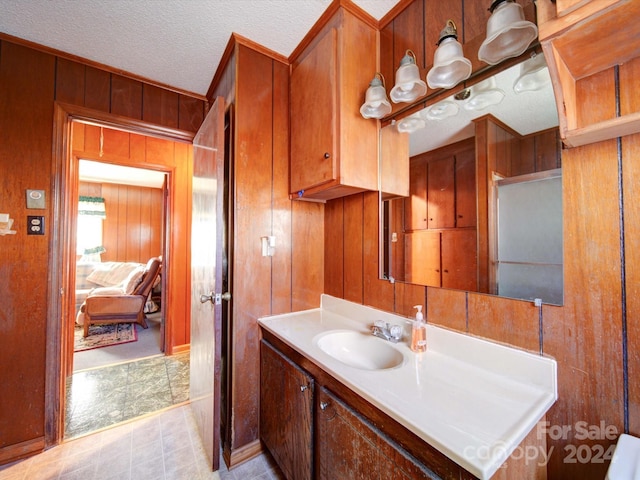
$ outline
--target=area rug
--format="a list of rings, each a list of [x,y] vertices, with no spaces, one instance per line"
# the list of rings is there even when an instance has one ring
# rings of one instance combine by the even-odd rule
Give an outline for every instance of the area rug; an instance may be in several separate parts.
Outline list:
[[[83,338],[83,327],[76,327],[74,333],[74,352],[77,352],[137,341],[137,332],[134,324],[128,323],[122,323],[118,324],[93,325],[89,327],[89,335]]]

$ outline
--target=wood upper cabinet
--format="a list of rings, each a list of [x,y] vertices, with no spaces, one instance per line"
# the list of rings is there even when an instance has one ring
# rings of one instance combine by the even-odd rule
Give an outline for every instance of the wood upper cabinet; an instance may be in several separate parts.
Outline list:
[[[260,351],[261,364],[260,389],[260,436],[288,480],[312,479],[312,434],[314,383],[313,378],[263,340]]]
[[[636,102],[626,102],[624,98],[631,98],[636,92],[626,88],[624,78],[635,78],[640,67],[640,37],[638,33],[637,20],[640,16],[640,2],[633,0],[558,0],[556,4],[556,16],[552,17],[548,13],[552,6],[547,5],[550,0],[544,0],[543,7],[538,10],[539,36],[552,80],[558,109],[561,138],[568,147],[579,146],[640,132],[640,105]],[[616,87],[617,79],[622,87],[619,92]],[[618,101],[621,108],[615,108]]]
[[[440,149],[413,157],[410,164],[410,196],[405,202],[406,213],[405,228],[410,231],[428,228],[433,229],[472,227],[476,225],[476,196],[475,147],[473,138],[471,138]]]
[[[320,386],[317,399],[318,476],[318,480],[341,479],[378,479],[411,480],[434,479],[440,478],[424,468],[393,442],[380,435],[376,429],[355,411],[328,390]]]
[[[363,21],[363,14],[356,15],[351,11],[355,6],[339,6],[332,15],[323,17],[292,56],[290,89],[291,129],[291,167],[290,190],[293,197],[321,200],[328,200],[367,190],[378,190],[378,121],[364,119],[359,112],[368,85],[376,71],[377,55],[376,31],[373,25]]]
[[[477,278],[478,273],[477,268],[477,237],[475,229],[454,229],[441,231],[441,251],[442,287],[470,291],[477,291],[477,287],[478,283]]]

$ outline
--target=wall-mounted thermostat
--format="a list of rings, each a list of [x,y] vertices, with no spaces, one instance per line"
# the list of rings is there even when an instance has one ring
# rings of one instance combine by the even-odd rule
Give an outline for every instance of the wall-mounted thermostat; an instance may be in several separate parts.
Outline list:
[[[46,209],[45,200],[45,190],[35,190],[27,189],[26,192],[26,201],[28,209]]]

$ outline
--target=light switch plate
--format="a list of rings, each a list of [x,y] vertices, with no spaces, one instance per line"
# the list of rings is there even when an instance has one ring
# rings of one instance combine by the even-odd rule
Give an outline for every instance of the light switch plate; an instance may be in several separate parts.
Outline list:
[[[46,209],[45,196],[45,190],[38,190],[26,189],[26,203],[28,209]]]

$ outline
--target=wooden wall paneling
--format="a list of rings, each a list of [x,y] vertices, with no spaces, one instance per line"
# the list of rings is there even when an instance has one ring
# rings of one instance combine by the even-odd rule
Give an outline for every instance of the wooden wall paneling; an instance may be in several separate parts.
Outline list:
[[[540,352],[539,317],[539,310],[533,303],[493,296],[480,295],[469,291],[468,296],[468,333],[481,337],[508,344],[534,352]]]
[[[419,305],[423,305],[423,311],[426,311],[426,287],[419,285],[404,283],[395,283],[395,300],[394,311],[396,314],[410,318],[415,318],[416,311],[412,306]]]
[[[234,294],[232,365],[232,398],[243,400],[233,403],[233,449],[250,444],[259,438],[259,330],[256,319],[271,312],[271,281],[272,275],[271,258],[261,256],[260,237],[271,234],[272,185],[273,181],[272,164],[273,99],[271,94],[255,96],[260,91],[272,92],[272,60],[240,44],[238,48],[238,77],[243,80],[237,84],[237,96],[235,112],[237,120],[234,150],[235,199],[234,216],[234,256],[233,289]]]
[[[512,175],[516,176],[536,172],[536,137],[532,135],[521,138],[519,147],[520,155],[515,158],[511,166]]]
[[[2,40],[0,48],[0,129],[2,136],[0,143],[0,168],[3,173],[0,185],[2,192],[2,213],[9,213],[14,220],[13,229],[18,233],[0,237],[0,297],[2,301],[0,320],[2,327],[2,347],[0,351],[0,374],[4,392],[0,399],[0,463],[41,450],[45,433],[45,351],[49,302],[59,300],[48,298],[49,239],[56,222],[52,217],[54,193],[51,189],[52,128],[55,73],[55,58],[50,55]],[[45,189],[47,202],[45,210],[26,210],[25,189]],[[26,216],[36,213],[45,216],[45,236],[26,236]]]
[[[395,73],[399,66],[401,60],[404,56],[407,49],[412,50],[415,55],[417,65],[424,80],[426,74],[425,63],[424,15],[424,0],[416,0],[395,17],[392,23],[393,33],[392,43],[393,47],[392,66],[392,70],[389,77],[385,75],[387,91],[390,92],[395,84]],[[404,103],[396,104],[392,102],[392,114],[403,108],[409,105]]]
[[[84,153],[95,158],[100,158],[100,137],[101,127],[93,125],[85,125],[84,132]]]
[[[578,80],[575,86],[577,99],[588,99],[590,100],[576,102],[576,110],[577,126],[580,127],[594,124],[606,120],[616,118],[615,80],[616,81],[614,68],[610,68],[591,76]]]
[[[143,168],[147,162],[147,141],[148,137],[142,135],[130,134],[129,137],[129,158],[136,164]],[[167,151],[163,159],[163,165],[168,166],[175,166],[176,164],[173,157],[173,152],[169,152]],[[171,156],[168,154],[171,153]]]
[[[554,326],[544,317],[544,352],[558,359],[559,381],[559,411],[553,414],[570,425],[582,420],[590,425],[614,425],[621,433],[623,425],[623,395],[621,303],[620,229],[619,225],[617,148],[615,140],[565,150],[563,156],[564,268],[564,300],[563,323]],[[604,478],[607,464],[569,464],[563,461],[567,445],[598,444],[607,449],[612,442],[606,439],[590,441],[575,438],[573,430],[566,437],[552,441],[557,453],[551,468],[555,477],[594,479]],[[573,215],[565,212],[581,212]]]
[[[489,193],[488,188],[488,182],[491,177],[488,162],[488,126],[486,121],[477,121],[475,123],[476,178],[477,198],[477,222],[478,244],[478,292],[489,293],[491,288],[489,278],[490,266],[489,259],[488,222],[489,212],[488,197]]]
[[[344,298],[344,201],[343,197],[326,202],[324,209],[324,250],[326,253],[324,257],[324,293],[340,298]]]
[[[459,228],[476,226],[477,208],[476,181],[476,171],[475,140],[470,138],[467,147],[455,153],[455,190],[456,194],[455,203],[455,226]]]
[[[458,34],[458,41],[462,44],[464,40],[464,27],[462,11],[463,11],[463,0],[451,0],[447,2],[443,2],[436,0],[424,0],[424,35],[425,67],[427,67],[427,71],[433,66],[434,54],[437,48],[440,33],[444,28],[449,19],[455,23]]]
[[[140,190],[134,187],[128,186],[123,189],[126,200],[126,205],[125,209],[126,213],[126,250],[125,257],[126,261],[140,261],[141,235],[141,229],[140,224],[142,220],[141,215],[141,194]]]
[[[71,127],[72,131],[71,136],[71,146],[72,152],[79,151],[83,151],[85,148],[85,131],[86,125],[82,123],[77,122],[73,122]]]
[[[297,201],[292,203],[292,311],[297,311],[320,307],[320,293],[336,294],[322,289],[328,286],[325,276],[326,261],[328,257],[342,257],[342,249],[334,251],[330,248],[325,250],[324,238],[327,228],[324,224],[325,212],[325,204]],[[342,281],[341,277],[335,280]]]
[[[66,59],[58,57],[56,59],[56,72],[55,97],[57,101],[79,105],[84,105],[85,89],[85,67],[83,64]]]
[[[105,155],[125,159],[131,159],[130,152],[130,138],[131,134],[120,130],[98,127],[103,140],[102,139],[103,144],[102,151],[98,152],[101,157]]]
[[[85,66],[85,81],[84,106],[101,111],[107,112],[110,111],[111,101],[111,73],[89,66]]]
[[[372,306],[387,311],[393,311],[393,298],[394,289],[393,284],[386,280],[380,280],[379,275],[379,216],[380,202],[378,192],[364,192],[363,197],[364,224],[363,229],[363,304]]]
[[[170,355],[186,348],[190,338],[191,278],[190,280],[191,250],[191,211],[193,160],[193,149],[191,145],[175,142],[171,162],[175,165],[170,186],[169,197],[171,204],[172,215],[169,219],[168,245],[169,269],[163,269],[168,294],[171,295],[165,315],[165,333],[167,349],[166,353]]]
[[[405,243],[405,202],[401,200],[392,202],[391,213],[391,232],[396,234],[397,241],[391,242],[392,258],[391,272],[393,277],[398,278],[405,278],[405,251],[404,247]]]
[[[196,132],[204,120],[205,104],[204,100],[194,98],[186,95],[180,94],[178,97],[178,128],[182,130],[192,131]]]
[[[379,70],[382,74],[384,78],[385,89],[388,96],[395,82],[395,71],[399,65],[395,65],[393,37],[394,37],[394,22],[392,21],[379,31],[378,44],[379,42]]]
[[[640,437],[640,355],[636,352],[640,351],[640,312],[640,207],[637,200],[640,196],[640,165],[637,160],[640,156],[640,133],[622,138],[622,168],[623,182],[625,261],[626,310],[628,366],[629,407],[629,433]],[[635,87],[640,74],[640,57],[620,66],[620,108],[622,116],[640,110],[640,95]]]
[[[177,142],[173,142],[169,140],[151,137],[146,137],[145,141],[146,145],[145,152],[145,163],[151,166],[179,166],[175,159],[174,150],[178,144]],[[144,165],[139,165],[143,168],[144,168]]]
[[[467,332],[467,316],[466,299],[467,293],[463,291],[440,288],[427,287],[426,292],[427,298],[425,312],[425,319],[430,323],[462,332]]]
[[[344,257],[343,261],[344,265],[344,299],[362,304],[364,299],[363,296],[363,194],[355,194],[344,198]]]
[[[540,133],[535,136],[535,146],[536,156],[535,161],[536,167],[536,171],[544,171],[557,168],[561,168],[561,149],[562,147],[559,135],[559,130],[557,128]]]
[[[272,233],[276,238],[276,254],[272,259],[273,270],[271,294],[272,314],[291,312],[292,274],[292,231],[291,227],[292,213],[292,201],[288,199],[289,187],[289,139],[288,135],[289,127],[289,107],[288,98],[289,72],[288,65],[274,61],[273,66],[274,79],[273,90],[273,144]]]
[[[142,119],[142,94],[143,86],[142,82],[118,75],[111,74],[111,113],[136,119]]]
[[[152,85],[144,84],[142,91],[142,120],[172,128],[178,128],[179,122],[179,94]]]
[[[629,410],[629,433],[640,437],[640,354],[640,310],[640,206],[637,201],[640,196],[640,166],[637,160],[640,155],[640,134],[624,137],[622,142],[624,209],[625,273],[626,301],[627,351],[628,366]],[[627,86],[633,84],[624,82]]]

